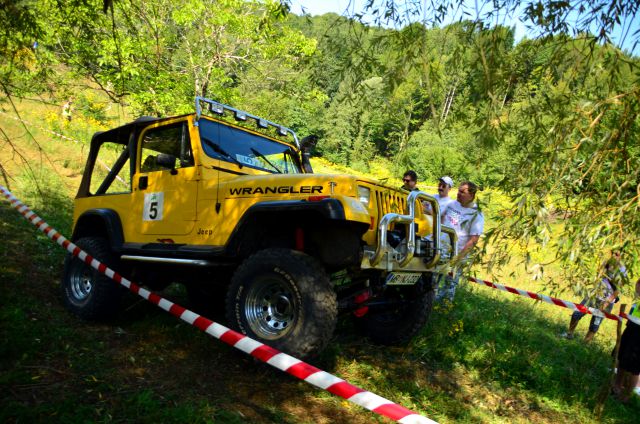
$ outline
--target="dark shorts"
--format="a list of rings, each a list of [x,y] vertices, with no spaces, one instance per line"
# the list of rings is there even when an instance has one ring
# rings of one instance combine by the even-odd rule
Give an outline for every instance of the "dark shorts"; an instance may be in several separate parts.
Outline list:
[[[618,360],[618,367],[634,375],[640,375],[640,326],[629,322],[622,335],[619,351]]]
[[[598,331],[599,327],[603,320],[603,317],[600,317],[592,315],[590,320],[589,331],[595,333]],[[580,304],[589,307],[599,309],[602,303],[597,301],[591,301],[590,302],[588,298],[584,298]],[[572,315],[573,319],[579,320],[586,314],[576,310]],[[604,311],[611,313],[614,305],[612,302]]]

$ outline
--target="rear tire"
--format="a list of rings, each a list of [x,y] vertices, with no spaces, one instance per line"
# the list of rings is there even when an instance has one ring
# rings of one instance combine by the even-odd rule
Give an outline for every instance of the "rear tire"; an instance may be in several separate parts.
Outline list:
[[[370,311],[361,318],[356,318],[356,323],[359,329],[374,343],[384,345],[392,345],[405,344],[421,331],[431,315],[435,293],[433,287],[431,274],[424,274],[414,286],[386,286],[382,299],[393,301],[407,301],[388,310],[378,311]]]
[[[105,320],[111,318],[118,312],[119,304],[124,288],[117,283],[77,258],[69,254],[65,260],[64,271],[61,283],[63,302],[66,308],[80,318],[86,320]],[[113,254],[106,239],[98,237],[87,237],[77,240],[76,245],[99,261],[110,267],[116,266],[119,261]]]
[[[317,260],[301,252],[285,249],[270,248],[261,251],[249,257],[238,269],[234,275],[227,294],[226,303],[227,319],[231,326],[252,338],[295,356],[302,357],[317,353],[327,345],[333,333],[337,318],[337,305],[336,296],[325,270]]]

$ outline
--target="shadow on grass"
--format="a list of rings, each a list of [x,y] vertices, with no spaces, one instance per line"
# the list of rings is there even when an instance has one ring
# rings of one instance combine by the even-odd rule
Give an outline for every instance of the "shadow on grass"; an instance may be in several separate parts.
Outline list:
[[[468,422],[501,420],[549,421],[599,421],[591,414],[601,393],[607,391],[613,365],[611,351],[598,344],[586,344],[580,340],[567,340],[558,336],[567,326],[551,323],[541,309],[550,305],[538,306],[531,300],[513,302],[495,298],[480,289],[474,290],[467,287],[460,288],[454,305],[437,305],[427,328],[405,349],[391,349],[374,346],[366,346],[353,356],[359,363],[367,363],[374,372],[368,373],[366,379],[375,386],[406,395],[422,410],[437,409],[436,419],[445,416],[458,422]],[[605,402],[602,422],[633,423],[640,412],[640,402],[637,398],[625,406],[608,397]],[[350,341],[345,339],[341,344],[342,352],[335,355],[351,353]]]
[[[0,421],[5,422],[79,421],[304,423],[308,422],[363,423],[382,420],[378,417],[256,361],[184,324],[155,306],[130,295],[123,305],[124,309],[113,323],[85,323],[68,314],[60,304],[58,284],[65,252],[49,241],[34,236],[36,230],[5,203],[0,202],[0,236],[5,241],[0,248],[0,358]],[[586,346],[579,341],[569,341],[556,337],[564,327],[550,323],[533,301],[509,302],[496,299],[481,290],[462,287],[453,308],[438,307],[424,331],[408,347],[373,346],[356,333],[349,319],[341,320],[330,348],[309,362],[348,381],[441,422],[457,422],[597,422],[591,415],[599,390],[609,377],[610,354],[597,344]],[[640,410],[638,401],[623,407],[610,399],[606,402],[602,422],[632,423]],[[187,307],[184,291],[172,289],[168,296]]]

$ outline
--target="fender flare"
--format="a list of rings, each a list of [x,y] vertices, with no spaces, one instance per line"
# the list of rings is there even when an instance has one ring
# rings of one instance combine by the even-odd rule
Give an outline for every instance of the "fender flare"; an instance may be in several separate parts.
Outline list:
[[[344,206],[338,199],[332,198],[327,198],[317,201],[296,200],[282,201],[260,202],[249,207],[237,223],[226,244],[225,250],[230,253],[236,251],[241,241],[245,229],[262,216],[270,214],[296,213],[313,213],[327,220],[346,221]]]
[[[124,238],[122,224],[119,216],[117,212],[111,209],[103,208],[98,209],[93,209],[86,211],[79,216],[74,228],[72,236],[73,241],[77,240],[82,237],[93,236],[103,237],[107,239],[113,251],[120,251],[124,243]]]
[[[253,215],[264,212],[272,212],[276,211],[291,212],[305,212],[312,211],[318,213],[326,219],[339,220],[346,220],[344,207],[338,199],[332,198],[327,198],[317,201],[296,200],[284,201],[260,202],[255,204],[248,208],[238,224],[242,224],[245,220],[251,219]]]

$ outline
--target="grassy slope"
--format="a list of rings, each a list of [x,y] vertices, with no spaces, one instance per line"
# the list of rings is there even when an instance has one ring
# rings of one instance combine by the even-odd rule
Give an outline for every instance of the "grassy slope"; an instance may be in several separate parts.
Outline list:
[[[253,361],[152,306],[131,297],[116,322],[107,325],[82,323],[62,309],[57,288],[65,253],[1,201],[0,214],[0,290],[0,420],[4,422],[24,421],[107,422],[243,422],[288,423],[385,421],[371,413]],[[347,319],[341,322],[332,345],[313,364],[440,422],[597,422],[592,413],[601,387],[607,381],[616,324],[604,322],[595,343],[590,346],[556,337],[567,325],[569,311],[469,284],[462,286],[454,307],[439,307],[423,334],[407,347],[387,348],[371,345],[356,334]],[[71,222],[71,202],[88,147],[61,140],[30,126],[39,146],[28,140],[16,122],[0,114],[0,125],[29,163],[30,171],[18,156],[9,156],[6,144],[0,146],[1,162],[11,174],[11,189],[47,221],[68,236]],[[601,422],[614,423],[634,422],[640,410],[640,401],[624,407],[607,398]],[[499,282],[536,291],[542,290],[525,273],[513,268],[514,275]],[[78,119],[61,131],[80,137],[91,124]],[[40,105],[28,107],[27,121],[47,125],[37,114],[47,115]],[[182,303],[184,293],[174,286],[167,294]],[[316,163],[317,171],[331,170],[330,164]],[[578,331],[586,331],[587,317],[581,323]],[[48,124],[62,125],[51,116]]]

